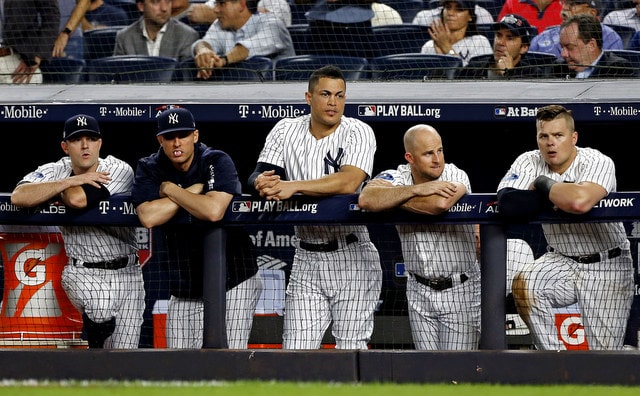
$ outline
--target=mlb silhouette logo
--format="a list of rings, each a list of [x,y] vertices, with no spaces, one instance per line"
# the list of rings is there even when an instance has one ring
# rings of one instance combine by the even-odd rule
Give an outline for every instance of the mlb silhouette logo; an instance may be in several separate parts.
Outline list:
[[[376,106],[374,105],[362,105],[358,107],[358,112],[359,116],[375,116],[376,114]]]
[[[498,117],[502,117],[506,116],[507,112],[507,109],[503,107],[499,107],[494,109],[494,116]]]
[[[233,204],[232,208],[232,212],[251,212],[251,201],[234,201]]]

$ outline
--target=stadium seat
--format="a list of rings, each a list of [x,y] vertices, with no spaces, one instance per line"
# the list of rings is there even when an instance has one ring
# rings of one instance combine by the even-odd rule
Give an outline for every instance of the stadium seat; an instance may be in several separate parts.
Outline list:
[[[270,58],[264,57],[256,56],[222,68],[215,69],[210,79],[206,80],[197,79],[197,68],[193,59],[186,60],[179,63],[176,69],[174,80],[183,81],[201,81],[205,82],[214,81],[218,82],[227,81],[263,82],[273,80],[273,62]]]
[[[87,81],[90,83],[118,83],[141,82],[171,82],[178,61],[174,58],[139,55],[121,55],[119,56],[112,56],[89,60],[87,62],[86,69]]]
[[[417,25],[409,23],[399,25],[385,25],[372,27],[374,47],[378,56],[384,56],[393,54],[410,53],[420,53],[422,47],[430,38],[429,32],[426,26]]]
[[[84,48],[84,56],[85,60],[95,59],[110,56],[112,56],[114,51],[116,34],[121,29],[125,27],[124,25],[120,26],[109,27],[87,30],[83,32]]]
[[[400,15],[404,23],[412,23],[413,20],[416,14],[424,9],[425,5],[423,0],[380,0],[380,4],[381,3],[385,4],[395,9]]]
[[[274,66],[275,79],[279,81],[298,81],[302,80],[306,81],[314,70],[329,64],[337,66],[341,68],[344,74],[346,80],[359,80],[368,78],[368,62],[366,58],[334,55],[302,55],[298,56],[288,57],[275,61]]]
[[[371,78],[375,80],[418,80],[441,79],[455,79],[462,67],[462,59],[456,56],[437,54],[397,54],[378,57],[369,60],[371,72]]]
[[[629,49],[629,44],[632,38],[636,31],[633,27],[628,26],[609,24],[605,24],[614,30],[619,34],[623,44],[623,49]]]
[[[368,59],[376,56],[374,45],[372,41],[373,34],[370,21],[355,23],[335,23],[319,20],[312,20],[309,25],[310,38],[309,41],[309,54],[321,54],[362,57]]]
[[[634,71],[634,77],[640,77],[640,51],[628,50],[607,50],[606,52],[612,53],[625,59],[632,63]]]
[[[544,70],[545,76],[551,76],[553,69],[553,65],[558,59],[555,55],[547,53],[542,52],[528,51],[525,56],[530,64],[539,66]]]
[[[43,77],[43,82],[46,83],[71,84],[76,84],[82,82],[83,78],[83,70],[86,64],[84,60],[80,59],[60,58],[52,58],[47,61],[42,63],[40,67]]]
[[[636,32],[632,37],[628,45],[628,50],[639,51],[640,51],[640,32]]]
[[[306,24],[293,24],[288,27],[289,32],[292,39],[293,44],[296,55],[304,55],[309,53],[309,42],[310,38],[309,25],[305,23]]]

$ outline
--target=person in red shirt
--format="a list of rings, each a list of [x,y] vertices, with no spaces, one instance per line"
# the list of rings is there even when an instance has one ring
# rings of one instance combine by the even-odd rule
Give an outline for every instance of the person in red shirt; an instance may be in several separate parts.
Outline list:
[[[501,20],[505,15],[512,14],[516,14],[526,18],[530,25],[536,28],[539,33],[549,26],[560,25],[562,21],[560,14],[562,7],[562,0],[505,0],[502,8],[498,16],[497,20]]]

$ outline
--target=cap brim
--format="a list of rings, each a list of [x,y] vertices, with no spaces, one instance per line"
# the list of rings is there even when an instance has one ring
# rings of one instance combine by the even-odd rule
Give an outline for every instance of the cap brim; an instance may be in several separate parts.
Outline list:
[[[103,138],[102,137],[101,133],[94,130],[84,129],[80,129],[82,130],[77,130],[68,135],[64,136],[62,140],[68,140],[76,136],[94,136],[99,138]]]
[[[177,127],[179,128],[167,129],[157,133],[156,136],[160,136],[165,134],[174,132],[187,131],[192,132],[196,130],[192,128]]]

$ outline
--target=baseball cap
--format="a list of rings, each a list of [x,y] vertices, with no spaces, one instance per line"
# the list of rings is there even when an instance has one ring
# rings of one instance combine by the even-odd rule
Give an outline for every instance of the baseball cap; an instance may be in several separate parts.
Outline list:
[[[195,122],[192,114],[189,110],[182,108],[171,108],[162,112],[158,117],[158,127],[157,136],[159,136],[166,133],[182,131],[194,131],[196,128]]]
[[[441,0],[439,4],[443,6],[447,3],[451,2],[455,2],[459,4],[462,10],[463,9],[474,10],[475,8],[475,3],[474,1],[466,0]]]
[[[88,136],[102,137],[97,120],[93,117],[85,114],[78,114],[72,117],[71,117],[65,122],[62,140],[68,140],[74,137],[83,135]]]
[[[493,24],[493,30],[498,30],[503,27],[507,28],[514,34],[528,41],[532,34],[532,30],[531,26],[527,20],[523,17],[519,15],[515,14],[506,14],[500,21]]]
[[[595,9],[600,9],[601,5],[600,0],[565,0],[566,3],[577,4],[586,4]]]

